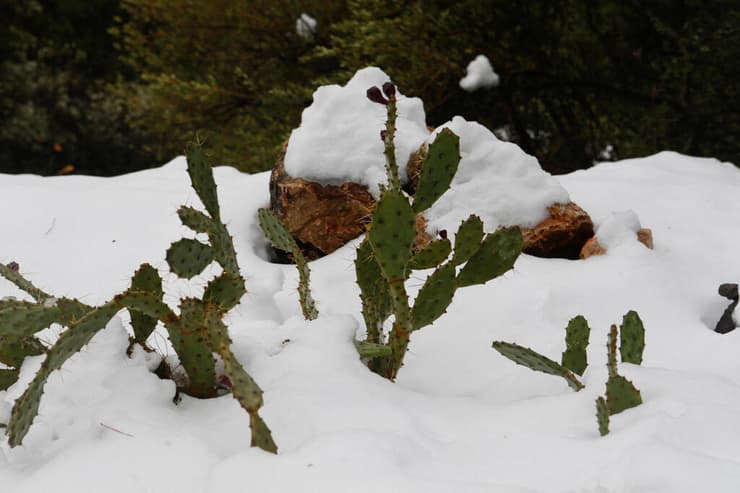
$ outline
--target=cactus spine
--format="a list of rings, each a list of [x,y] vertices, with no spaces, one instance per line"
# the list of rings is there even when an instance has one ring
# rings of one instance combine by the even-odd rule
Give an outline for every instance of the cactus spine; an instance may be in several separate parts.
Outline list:
[[[271,210],[266,208],[258,209],[258,217],[261,228],[268,239],[274,247],[292,254],[294,260],[299,273],[299,284],[298,288],[300,304],[305,320],[315,320],[318,316],[318,311],[310,289],[310,269],[307,261],[301,250],[287,228],[275,213]]]
[[[387,83],[383,85],[384,96],[377,87],[368,89],[369,100],[387,106],[386,130],[381,133],[385,146],[387,187],[381,186],[381,197],[375,209],[366,239],[358,248],[355,267],[363,305],[363,315],[367,329],[367,340],[358,346],[370,369],[393,381],[402,365],[412,332],[433,323],[447,310],[458,287],[484,283],[511,269],[521,251],[522,237],[518,228],[506,228],[484,237],[482,221],[474,215],[463,222],[459,228],[454,251],[448,239],[435,240],[418,252],[412,252],[416,231],[416,215],[430,207],[449,187],[460,162],[459,138],[448,129],[442,130],[428,149],[413,203],[401,192],[395,153],[394,138],[397,114],[395,85]],[[413,269],[432,269],[436,269],[426,280],[411,307],[405,284]],[[392,329],[387,336],[383,332],[383,323],[393,313]],[[465,263],[459,273],[456,267]],[[383,344],[388,350],[381,350]]]

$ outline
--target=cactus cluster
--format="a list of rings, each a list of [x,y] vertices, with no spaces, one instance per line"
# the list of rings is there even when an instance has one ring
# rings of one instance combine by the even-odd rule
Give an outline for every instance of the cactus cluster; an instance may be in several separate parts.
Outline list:
[[[271,209],[263,208],[258,210],[258,215],[259,223],[264,234],[274,247],[291,254],[294,260],[299,273],[299,284],[298,288],[300,304],[305,320],[315,320],[318,316],[318,311],[310,290],[310,270],[306,259],[302,251],[286,227],[277,215]]]
[[[596,399],[597,418],[600,434],[605,436],[609,431],[609,417],[642,403],[641,394],[631,382],[617,373],[617,337],[619,332],[620,344],[620,353],[622,362],[637,364],[641,364],[645,345],[644,338],[644,326],[637,312],[630,311],[624,315],[619,331],[616,325],[611,326],[608,338],[608,379],[606,385],[606,398],[600,397]],[[560,364],[524,346],[500,341],[493,342],[493,347],[501,354],[516,363],[534,370],[564,378],[570,387],[577,391],[585,387],[575,375],[582,375],[587,367],[587,357],[586,348],[589,342],[590,330],[586,319],[579,315],[570,320],[566,329],[566,349],[562,354]]]
[[[382,194],[373,214],[366,238],[358,248],[355,263],[357,282],[360,288],[364,319],[368,338],[357,346],[372,370],[389,379],[394,380],[402,365],[412,332],[433,323],[445,312],[458,288],[487,282],[512,268],[521,251],[523,241],[519,227],[503,228],[491,234],[484,234],[482,220],[473,214],[461,224],[456,235],[454,249],[448,239],[443,238],[433,241],[419,251],[413,252],[416,233],[416,216],[430,207],[450,186],[460,161],[459,138],[449,129],[443,129],[429,147],[413,201],[409,200],[401,190],[395,153],[396,90],[392,83],[385,83],[382,95],[378,88],[370,88],[366,94],[371,101],[386,105],[388,117],[385,130],[380,136],[384,139],[388,184],[381,187]],[[433,269],[434,273],[427,277],[412,307],[406,289],[406,283],[414,269]],[[388,334],[384,334],[384,323],[393,314],[393,326]]]
[[[231,350],[231,340],[223,320],[224,315],[235,306],[246,292],[243,279],[240,274],[232,239],[221,220],[215,182],[200,142],[196,140],[187,151],[188,172],[194,187],[209,214],[187,207],[179,208],[178,214],[183,224],[196,232],[208,235],[209,244],[191,239],[182,239],[173,243],[168,250],[166,256],[170,271],[187,280],[198,274],[215,259],[224,271],[208,284],[201,299],[189,298],[181,300],[178,315],[163,302],[162,280],[156,269],[148,264],[141,265],[132,278],[130,288],[101,306],[93,307],[74,299],[55,298],[37,288],[21,276],[16,265],[0,265],[0,274],[33,297],[35,302],[6,299],[0,300],[0,362],[14,368],[0,374],[0,389],[13,383],[17,377],[17,368],[25,356],[46,352],[46,357],[30,385],[15,402],[6,431],[11,446],[20,445],[37,414],[44,386],[50,374],[61,367],[67,359],[79,351],[122,309],[129,309],[134,334],[130,343],[144,346],[159,321],[164,324],[187,377],[186,382],[180,390],[197,397],[216,397],[219,381],[226,382],[233,396],[250,415],[252,445],[274,453],[278,451],[269,429],[259,415],[262,399],[262,391],[237,360]],[[48,350],[32,335],[55,322],[68,328]],[[224,378],[217,375],[215,353],[224,364]]]

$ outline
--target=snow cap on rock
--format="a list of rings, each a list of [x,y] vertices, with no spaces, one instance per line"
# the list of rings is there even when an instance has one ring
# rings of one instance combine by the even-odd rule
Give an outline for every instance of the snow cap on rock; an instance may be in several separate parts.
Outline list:
[[[375,86],[380,87],[391,78],[377,67],[369,67],[358,71],[345,86],[331,85],[320,87],[314,92],[312,104],[303,111],[300,127],[292,131],[284,161],[286,172],[292,176],[322,183],[339,185],[347,181],[365,185],[375,197],[379,197],[379,184],[387,182],[385,167],[384,145],[379,136],[381,130],[385,128],[386,108],[367,99],[366,94],[368,88]],[[406,167],[410,154],[418,149],[429,135],[422,101],[418,98],[405,97],[397,91],[398,115],[395,144],[401,182],[407,181]]]
[[[427,231],[432,234],[441,229],[454,233],[459,224],[471,214],[478,214],[484,222],[485,230],[490,232],[502,226],[515,225],[532,228],[548,217],[548,207],[556,203],[568,203],[571,198],[555,177],[542,170],[536,158],[527,154],[517,145],[499,140],[489,129],[475,122],[470,122],[461,117],[457,116],[440,127],[428,139],[431,143],[442,128],[448,128],[459,136],[461,159],[458,170],[449,189],[424,215],[428,220]]]

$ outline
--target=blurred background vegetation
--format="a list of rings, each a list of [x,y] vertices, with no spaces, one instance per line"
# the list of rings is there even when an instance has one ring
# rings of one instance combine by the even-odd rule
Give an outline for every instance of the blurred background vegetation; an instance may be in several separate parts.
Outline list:
[[[406,94],[423,98],[430,125],[435,126],[458,114],[487,125],[539,158],[544,168],[555,173],[589,167],[594,161],[641,156],[668,149],[692,155],[716,157],[740,165],[740,3],[736,0],[557,0],[522,2],[506,0],[411,1],[343,0],[0,0],[3,22],[0,33],[0,172],[52,174],[75,173],[112,175],[159,165],[178,155],[194,129],[204,130],[220,153],[218,161],[249,172],[269,169],[318,84],[343,83],[360,67],[380,65]],[[487,56],[501,79],[500,86],[467,92],[458,87],[468,63],[479,53]],[[295,22],[305,12],[318,21],[314,31],[299,35]]]

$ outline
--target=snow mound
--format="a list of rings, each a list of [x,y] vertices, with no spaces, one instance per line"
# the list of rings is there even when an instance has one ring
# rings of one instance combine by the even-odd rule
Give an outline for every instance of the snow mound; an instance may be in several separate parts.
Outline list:
[[[493,231],[499,227],[509,225],[533,227],[548,216],[547,208],[553,203],[569,203],[569,195],[556,178],[541,169],[536,158],[527,154],[515,144],[501,141],[485,127],[475,122],[470,122],[458,116],[437,129],[428,141],[433,141],[442,128],[448,128],[459,136],[461,159],[458,170],[449,190],[424,214],[428,221],[427,229],[430,235],[441,229],[447,229],[450,234],[454,233],[458,225],[471,214],[478,214],[483,221],[486,231]]]
[[[466,91],[471,92],[481,88],[488,88],[498,86],[500,81],[498,74],[496,74],[488,58],[483,55],[478,55],[474,60],[469,63],[466,69],[466,76],[460,80],[459,84],[462,89]]]
[[[385,128],[386,108],[367,99],[366,90],[391,80],[380,68],[368,67],[357,72],[345,86],[334,85],[322,86],[315,91],[312,104],[303,111],[301,123],[291,134],[284,162],[286,171],[289,175],[327,184],[339,184],[350,181],[366,186],[375,197],[379,197],[379,183],[386,183],[384,148],[379,132]],[[395,144],[400,176],[405,180],[407,162],[411,153],[417,150],[429,135],[422,101],[418,98],[410,98],[398,93],[398,117]]]
[[[623,244],[629,243],[637,241],[637,233],[642,227],[636,213],[630,209],[626,211],[616,212],[611,213],[598,227],[596,231],[596,236],[600,244],[608,251]]]

